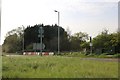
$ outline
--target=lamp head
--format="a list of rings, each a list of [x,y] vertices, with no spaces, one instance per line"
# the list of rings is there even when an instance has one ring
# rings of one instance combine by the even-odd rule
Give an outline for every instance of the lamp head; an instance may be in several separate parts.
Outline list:
[[[55,10],[53,11],[57,12],[59,11]]]

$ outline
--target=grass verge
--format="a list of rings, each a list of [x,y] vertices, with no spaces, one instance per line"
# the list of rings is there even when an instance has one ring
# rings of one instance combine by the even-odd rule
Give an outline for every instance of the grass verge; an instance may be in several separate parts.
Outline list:
[[[118,63],[116,62],[106,62],[102,61],[86,60],[81,59],[83,58],[78,57],[74,57],[56,56],[25,56],[15,57],[11,56],[9,57],[3,56],[2,69],[3,72],[2,75],[3,78],[117,78],[118,76]]]

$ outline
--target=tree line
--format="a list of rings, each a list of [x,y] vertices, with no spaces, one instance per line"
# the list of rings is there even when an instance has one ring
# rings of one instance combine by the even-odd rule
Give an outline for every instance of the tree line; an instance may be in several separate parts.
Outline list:
[[[59,49],[57,48],[58,44],[58,27],[59,27],[60,33],[60,51],[85,51],[89,53],[90,53],[90,37],[87,33],[83,32],[78,32],[72,35],[69,34],[69,31],[65,31],[65,29],[59,26],[56,25],[49,25],[37,24],[33,26],[27,26],[27,28],[23,29],[23,27],[19,27],[10,31],[7,33],[3,44],[2,45],[2,51],[8,53],[23,52],[23,50],[26,51],[40,51],[38,50],[33,50],[33,44],[36,43],[40,43],[40,38],[38,37],[39,33],[39,28],[42,27],[44,31],[43,36],[44,34],[43,42],[45,45],[45,49],[42,51],[51,51],[55,52]],[[120,53],[120,32],[110,33],[109,35],[108,30],[107,30],[102,31],[102,32],[92,39],[92,45],[93,43],[92,49],[94,53]],[[24,43],[23,41],[24,38]]]

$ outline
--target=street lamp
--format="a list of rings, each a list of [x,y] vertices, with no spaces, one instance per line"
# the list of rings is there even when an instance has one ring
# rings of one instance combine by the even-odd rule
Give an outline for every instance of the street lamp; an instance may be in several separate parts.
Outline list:
[[[60,33],[59,27],[60,19],[60,12],[56,10],[53,10],[58,13],[58,55],[60,51],[60,37],[59,39]]]
[[[22,24],[23,30],[23,54],[24,52],[24,26]]]

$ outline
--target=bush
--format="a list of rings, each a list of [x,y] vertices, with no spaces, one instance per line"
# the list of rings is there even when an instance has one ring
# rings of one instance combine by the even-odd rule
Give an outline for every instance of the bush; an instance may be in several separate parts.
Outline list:
[[[120,53],[116,54],[112,57],[116,58],[120,58]]]

